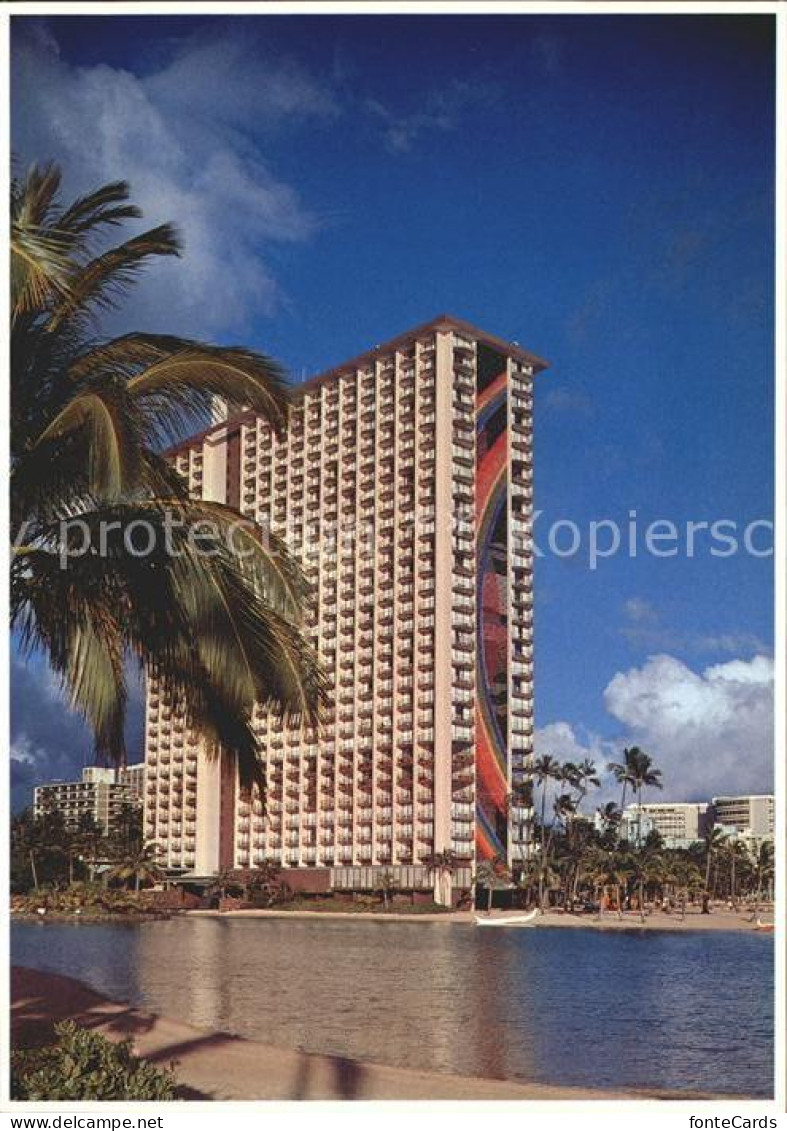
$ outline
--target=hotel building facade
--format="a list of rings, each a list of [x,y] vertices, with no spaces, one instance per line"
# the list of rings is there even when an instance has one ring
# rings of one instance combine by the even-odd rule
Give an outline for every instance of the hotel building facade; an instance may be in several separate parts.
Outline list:
[[[529,538],[533,504],[533,379],[547,364],[519,347],[445,315],[296,388],[286,433],[278,438],[264,421],[247,412],[223,421],[176,449],[171,457],[195,496],[227,503],[286,540],[311,584],[315,604],[306,626],[329,680],[330,708],[320,733],[304,734],[259,710],[255,720],[266,765],[267,802],[240,790],[233,769],[207,757],[166,688],[150,683],[146,711],[145,833],[160,845],[168,868],[197,876],[276,860],[286,876],[313,890],[373,888],[384,870],[403,888],[429,888],[428,858],[451,850],[460,862],[454,885],[468,887],[475,861],[500,856],[514,864],[525,855],[529,810],[518,790],[533,749],[533,559]]]
[[[736,832],[753,840],[773,840],[775,823],[774,818],[774,795],[739,795],[714,797],[712,801],[715,822],[719,825],[728,827]]]
[[[34,812],[37,819],[55,811],[62,815],[66,829],[77,829],[83,817],[91,817],[107,835],[120,829],[125,807],[132,806],[138,811],[143,797],[145,768],[144,762],[119,769],[95,766],[84,767],[80,781],[46,783],[34,789]]]

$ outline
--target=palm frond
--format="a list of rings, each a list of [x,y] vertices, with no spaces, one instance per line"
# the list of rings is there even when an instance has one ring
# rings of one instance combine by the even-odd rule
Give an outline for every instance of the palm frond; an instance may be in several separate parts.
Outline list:
[[[38,226],[24,225],[12,219],[10,244],[11,256],[11,313],[14,320],[21,315],[50,308],[54,303],[65,301],[69,295],[71,268],[69,256],[71,245],[67,237],[58,231]]]
[[[95,497],[111,501],[118,499],[123,491],[136,490],[140,485],[140,470],[142,462],[142,442],[138,422],[128,410],[128,403],[119,387],[106,386],[89,389],[70,400],[43,432],[37,443],[45,445],[75,431],[82,433],[86,444],[88,488]]]
[[[176,442],[189,427],[193,430],[196,419],[208,419],[214,396],[245,407],[261,416],[279,433],[286,423],[289,393],[283,369],[270,358],[258,352],[236,347],[220,347],[168,335],[130,334],[89,349],[74,362],[69,373],[74,381],[100,373],[123,373],[128,377],[130,391],[154,421],[162,442]]]
[[[266,356],[238,347],[215,347],[192,342],[183,349],[170,353],[130,380],[129,391],[176,437],[184,424],[209,412],[214,397],[220,397],[231,403],[250,409],[266,419],[277,432],[281,432],[286,422],[286,408],[289,398],[282,370]]]
[[[52,218],[63,175],[56,163],[49,163],[32,166],[24,179],[18,178],[13,185],[11,199],[11,219],[24,228],[39,228]]]
[[[46,326],[47,331],[52,333],[58,330],[65,320],[78,314],[84,315],[94,309],[102,310],[111,309],[148,260],[154,257],[180,255],[180,242],[173,224],[163,224],[99,255],[77,271],[72,279],[69,296],[53,312]]]
[[[36,545],[17,555],[12,573],[12,616],[25,646],[44,646],[78,707],[89,720],[107,754],[118,757],[123,727],[110,728],[106,720],[118,720],[122,695],[109,693],[123,676],[109,658],[130,653],[178,693],[186,717],[216,751],[223,750],[236,761],[243,783],[260,782],[258,742],[251,724],[255,705],[268,706],[290,721],[308,727],[318,726],[326,688],[315,655],[294,625],[264,602],[218,535],[197,547],[190,524],[197,504],[186,504],[177,523],[160,503],[143,502],[85,512],[79,516],[89,549],[68,559],[68,569],[61,568],[62,556],[69,552],[59,523],[41,534]],[[151,552],[139,556],[126,535],[131,527],[144,522],[155,536]],[[97,623],[110,651],[104,657],[92,643]]]
[[[129,196],[129,187],[127,182],[120,181],[110,183],[78,199],[64,211],[58,222],[60,230],[81,235],[105,225],[116,226],[126,219],[139,218],[142,214],[138,207],[127,203]]]

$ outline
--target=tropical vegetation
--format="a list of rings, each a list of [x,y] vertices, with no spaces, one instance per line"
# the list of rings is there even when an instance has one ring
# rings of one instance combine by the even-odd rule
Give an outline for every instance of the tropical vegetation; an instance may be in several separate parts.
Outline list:
[[[267,356],[243,347],[225,347],[163,334],[131,332],[109,339],[100,333],[101,316],[118,305],[146,265],[181,254],[180,240],[172,224],[163,224],[114,243],[112,234],[141,215],[123,181],[104,185],[67,205],[61,199],[61,171],[48,164],[13,178],[11,193],[11,621],[22,649],[43,651],[75,708],[90,723],[99,756],[122,763],[129,663],[141,667],[173,690],[190,726],[200,732],[208,749],[237,763],[242,785],[265,786],[252,715],[255,704],[267,705],[295,723],[316,724],[324,694],[324,677],[300,627],[309,596],[303,575],[278,538],[255,527],[225,504],[192,498],[163,450],[211,419],[215,403],[244,406],[281,431],[288,412],[288,388],[278,365]]]
[[[176,1082],[171,1072],[135,1056],[131,1038],[114,1043],[95,1031],[81,1028],[69,1020],[55,1025],[55,1042],[43,1047],[26,1049],[18,1048],[11,1051],[11,1098],[15,1100],[38,1101],[166,1101],[176,1099]]]
[[[643,836],[643,797],[649,789],[662,789],[662,775],[650,756],[638,747],[625,748],[620,760],[608,763],[606,768],[621,788],[620,804],[610,801],[589,811],[588,800],[601,781],[598,768],[589,758],[578,764],[543,754],[536,758],[511,802],[521,815],[523,797],[527,796],[529,818],[526,839],[529,847],[510,869],[503,859],[479,862],[475,878],[477,899],[491,909],[495,891],[516,889],[523,904],[542,908],[585,909],[600,916],[605,909],[620,916],[626,909],[636,910],[643,919],[650,903],[685,916],[687,904],[696,903],[707,913],[713,901],[723,900],[735,907],[744,902],[756,915],[756,908],[772,891],[774,868],[772,843],[765,841],[750,849],[743,842],[728,837],[718,828],[711,829],[702,840],[681,849],[667,848],[659,834],[652,831]],[[622,820],[627,797],[634,799],[634,822]]]

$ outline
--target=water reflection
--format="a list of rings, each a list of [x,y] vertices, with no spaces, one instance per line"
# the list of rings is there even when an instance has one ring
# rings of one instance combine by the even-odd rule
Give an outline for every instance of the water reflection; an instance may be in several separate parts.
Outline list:
[[[759,936],[726,934],[603,934],[589,930],[481,932],[468,925],[288,920],[239,920],[191,918],[126,926],[13,924],[14,961],[80,977],[100,991],[204,1028],[221,1029],[288,1047],[417,1068],[577,1085],[681,1088],[771,1095],[772,1023],[772,944]]]

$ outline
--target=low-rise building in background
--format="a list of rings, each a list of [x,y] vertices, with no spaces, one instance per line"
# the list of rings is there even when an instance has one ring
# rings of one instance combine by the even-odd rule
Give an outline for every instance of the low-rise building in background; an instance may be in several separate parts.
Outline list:
[[[117,830],[125,807],[130,805],[138,809],[142,804],[145,768],[144,762],[120,769],[94,766],[83,768],[81,780],[69,782],[52,782],[36,787],[34,794],[34,813],[39,818],[54,812],[61,813],[67,828],[77,828],[83,817],[90,817],[108,834]]]
[[[755,843],[765,840],[774,840],[774,795],[714,796],[712,803],[715,825],[725,827],[731,837]]]

